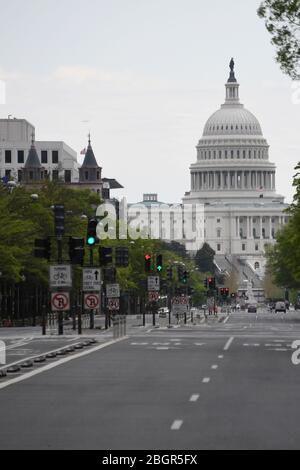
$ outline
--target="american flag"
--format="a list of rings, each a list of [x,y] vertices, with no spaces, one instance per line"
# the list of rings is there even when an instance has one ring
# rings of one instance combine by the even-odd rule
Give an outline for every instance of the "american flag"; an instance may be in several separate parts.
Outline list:
[[[86,148],[84,148],[80,153],[80,155],[85,155],[86,153]]]

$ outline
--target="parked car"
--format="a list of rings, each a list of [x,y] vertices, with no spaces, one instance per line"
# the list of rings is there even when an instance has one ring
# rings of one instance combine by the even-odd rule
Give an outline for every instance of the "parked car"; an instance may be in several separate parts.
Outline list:
[[[279,312],[283,312],[286,313],[286,305],[284,301],[278,301],[277,303],[276,301],[275,308],[275,313]]]
[[[249,305],[248,306],[248,313],[257,313],[257,305],[253,304]]]

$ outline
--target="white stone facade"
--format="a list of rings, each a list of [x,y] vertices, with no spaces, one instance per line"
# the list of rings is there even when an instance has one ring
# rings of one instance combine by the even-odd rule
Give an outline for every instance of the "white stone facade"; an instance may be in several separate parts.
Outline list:
[[[21,171],[26,161],[31,144],[32,137],[35,133],[35,127],[24,119],[0,119],[0,179],[6,176],[20,182],[21,176]],[[35,144],[38,156],[50,179],[60,179],[67,182],[78,182],[79,176],[78,170],[77,153],[65,143],[61,141],[36,141]]]
[[[229,260],[235,258],[242,261],[261,278],[263,274],[265,262],[265,244],[274,244],[276,232],[288,221],[288,216],[283,212],[287,206],[284,202],[284,197],[276,193],[275,165],[269,161],[269,146],[262,133],[261,127],[255,116],[243,107],[239,100],[239,86],[232,71],[226,86],[225,104],[207,120],[203,134],[197,146],[197,161],[191,165],[191,189],[183,198],[183,204],[203,204],[205,217],[204,232],[204,240],[215,250],[216,254]],[[194,240],[185,240],[186,247],[189,252],[194,253],[203,245],[203,238]]]

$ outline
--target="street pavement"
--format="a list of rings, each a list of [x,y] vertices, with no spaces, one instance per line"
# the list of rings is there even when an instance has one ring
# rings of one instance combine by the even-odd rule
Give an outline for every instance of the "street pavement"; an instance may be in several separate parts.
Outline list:
[[[286,314],[272,314],[266,311],[260,311],[256,314],[240,312],[214,317],[202,318],[197,324],[177,325],[170,329],[165,322],[159,329],[151,326],[141,327],[133,323],[122,340],[114,341],[111,332],[99,332],[96,337],[97,343],[68,357],[40,366],[39,373],[32,372],[21,374],[15,383],[11,374],[0,380],[0,449],[110,449],[133,450],[137,449],[156,450],[164,449],[181,450],[226,449],[298,449],[300,445],[300,408],[299,403],[300,367],[292,364],[292,342],[300,339],[300,312],[290,312]],[[37,338],[37,347],[41,349],[43,339]],[[75,337],[70,342],[79,340]]]

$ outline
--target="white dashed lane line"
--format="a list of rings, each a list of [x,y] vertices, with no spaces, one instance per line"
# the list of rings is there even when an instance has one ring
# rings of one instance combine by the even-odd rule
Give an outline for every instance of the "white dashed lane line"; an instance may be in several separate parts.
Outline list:
[[[218,357],[219,359],[223,359],[225,357],[223,355],[219,355]]]
[[[193,394],[190,398],[190,400],[188,401],[192,402],[196,402],[199,398],[200,395],[198,394]]]
[[[218,369],[218,365],[212,365],[211,369],[215,370]]]
[[[231,345],[234,339],[234,337],[231,337],[226,343],[224,347],[224,351],[227,351]]]
[[[210,382],[210,378],[207,377],[203,379],[202,382],[205,383],[209,383]]]
[[[183,423],[183,420],[175,420],[172,425],[171,427],[171,431],[172,430],[176,431],[180,429]]]

